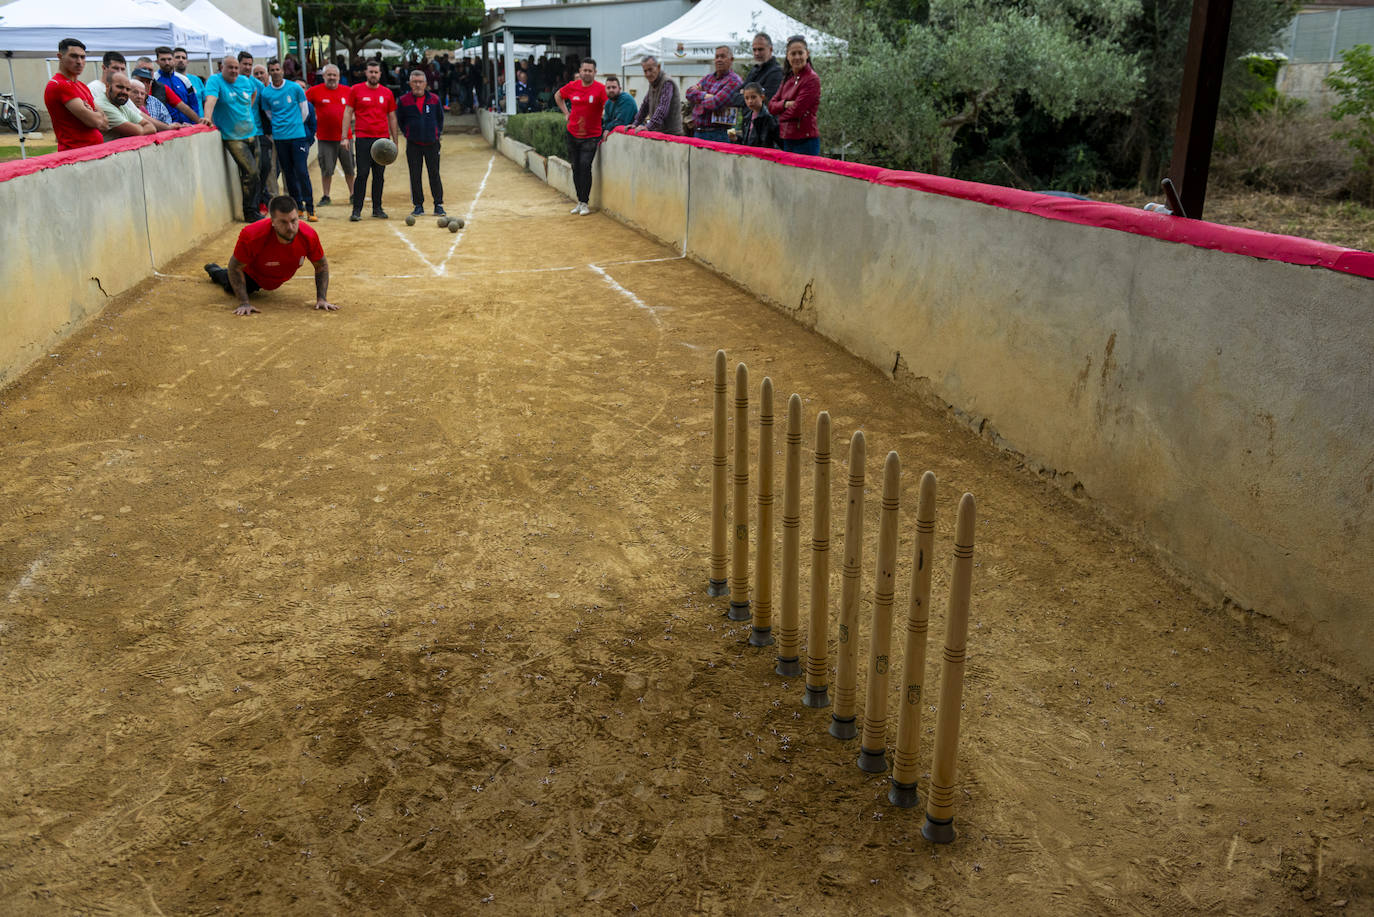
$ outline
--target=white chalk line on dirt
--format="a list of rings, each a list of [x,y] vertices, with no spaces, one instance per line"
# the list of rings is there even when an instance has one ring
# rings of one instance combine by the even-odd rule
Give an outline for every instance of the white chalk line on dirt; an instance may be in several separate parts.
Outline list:
[[[477,190],[463,218],[464,225],[455,236],[445,257],[437,266],[432,262],[398,229],[393,225],[388,226],[431,271],[433,276],[440,277],[447,275],[446,267],[464,236],[468,224],[484,191],[495,161],[495,155],[493,154]],[[397,279],[413,277],[418,275],[398,275]]]
[[[44,557],[39,557],[34,560],[26,572],[21,577],[17,583],[7,595],[7,602],[14,603],[21,592],[32,587],[34,582],[34,578],[41,570],[44,564]]]
[[[661,327],[661,321],[655,309],[647,304],[635,294],[617,282],[602,268],[595,264],[588,264],[587,267],[601,276],[611,287],[619,292],[641,309],[649,313],[654,322]]]
[[[601,262],[585,265],[593,268],[611,266],[658,263],[684,260],[686,256],[672,256],[674,257],[617,261]],[[505,270],[488,272],[493,275],[518,274],[574,271],[582,269],[583,265],[572,266]]]

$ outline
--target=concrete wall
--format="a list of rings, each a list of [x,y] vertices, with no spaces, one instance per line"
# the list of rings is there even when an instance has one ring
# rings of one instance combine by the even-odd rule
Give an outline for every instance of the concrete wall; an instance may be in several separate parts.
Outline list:
[[[1276,85],[1279,92],[1285,96],[1305,101],[1318,110],[1329,109],[1335,102],[1338,97],[1325,86],[1325,78],[1342,67],[1341,61],[1334,62],[1289,62],[1282,66],[1277,77]]]
[[[73,163],[0,183],[0,212],[12,217],[0,222],[0,251],[25,253],[26,257],[0,257],[0,385],[9,381],[118,294],[125,292],[211,233],[220,232],[237,211],[238,175],[222,148],[218,133],[207,131],[90,161]]]
[[[1107,514],[1147,541],[1202,591],[1280,620],[1361,680],[1374,677],[1374,344],[1374,282],[1355,276],[1169,243],[1124,232],[1060,222],[1000,208],[675,144],[614,135],[601,148],[597,181],[604,211],[657,237],[743,286],[915,390],[949,405],[974,429],[1095,500]],[[554,185],[560,160],[549,159],[548,180]]]

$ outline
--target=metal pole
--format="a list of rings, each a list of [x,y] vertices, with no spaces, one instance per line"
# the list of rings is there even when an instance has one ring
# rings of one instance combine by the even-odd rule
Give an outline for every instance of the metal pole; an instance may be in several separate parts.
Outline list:
[[[517,114],[515,84],[515,69],[513,32],[507,28],[503,33],[503,44],[505,56],[505,69],[506,114],[512,115]]]
[[[11,84],[11,94],[13,98],[14,112],[18,132],[21,155],[21,160],[27,159],[26,145],[26,139],[23,122],[23,115],[18,106],[18,99],[12,61],[13,52],[8,50],[4,52],[8,65]]]
[[[301,5],[297,5],[298,35],[298,57],[300,68],[301,79],[308,81],[308,74],[306,62],[305,45],[305,39],[303,21],[303,9]]]

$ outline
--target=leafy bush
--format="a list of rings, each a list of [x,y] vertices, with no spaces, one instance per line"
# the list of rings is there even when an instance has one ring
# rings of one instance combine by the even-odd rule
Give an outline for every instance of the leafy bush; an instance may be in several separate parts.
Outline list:
[[[507,135],[515,140],[533,147],[540,155],[567,158],[566,138],[567,134],[566,119],[561,113],[556,111],[514,115],[507,118],[506,129]]]
[[[1341,98],[1331,109],[1331,117],[1344,125],[1335,135],[1344,140],[1356,154],[1355,169],[1359,194],[1369,200],[1374,200],[1374,48],[1363,43],[1341,52],[1343,66],[1325,79],[1326,85]],[[1347,125],[1345,118],[1350,118],[1351,122]]]

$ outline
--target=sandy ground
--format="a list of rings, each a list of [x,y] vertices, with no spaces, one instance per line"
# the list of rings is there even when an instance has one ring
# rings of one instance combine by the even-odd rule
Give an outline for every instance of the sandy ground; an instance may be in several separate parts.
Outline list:
[[[671,251],[604,216],[569,217],[567,201],[469,136],[447,138],[444,167],[450,211],[471,215],[464,233],[407,226],[404,169],[388,170],[388,220],[348,224],[346,206],[325,207],[318,227],[333,266],[335,314],[312,311],[308,276],[257,299],[263,314],[241,319],[200,267],[228,256],[236,227],[201,245],[105,312],[0,395],[0,913],[12,914],[703,913],[1051,914],[1374,914],[1370,800],[1374,798],[1374,731],[1369,702],[1323,671],[1278,628],[1202,604],[1098,517],[843,352]],[[929,685],[936,685],[955,501],[967,489],[980,506],[955,844],[937,848],[920,838],[921,812],[888,806],[886,780],[856,769],[857,744],[828,736],[829,712],[801,706],[802,681],[772,674],[775,649],[754,649],[708,596],[711,359],[717,346],[805,400],[808,455],[815,410],[835,417],[833,600],[838,601],[846,441],[854,428],[866,431],[871,485],[889,448],[905,465],[897,610],[905,609],[917,474],[928,467],[941,479]],[[809,463],[804,471],[802,532],[811,528]],[[878,497],[870,485],[868,538],[876,536]],[[865,621],[875,549],[865,548]]]

